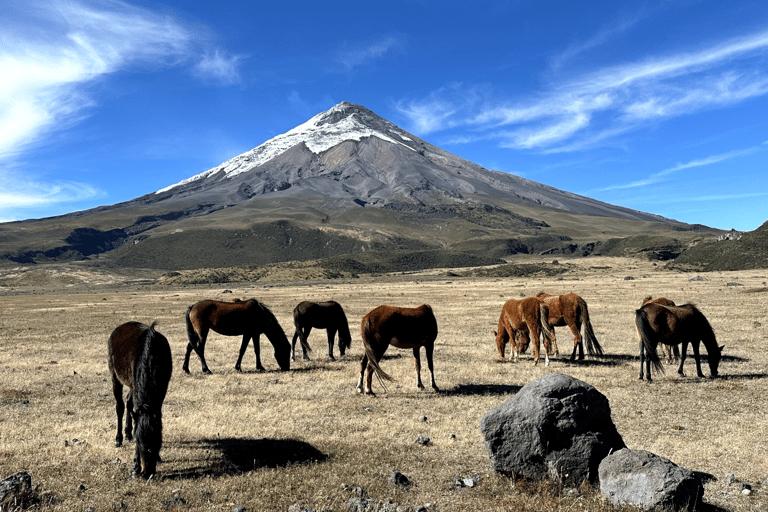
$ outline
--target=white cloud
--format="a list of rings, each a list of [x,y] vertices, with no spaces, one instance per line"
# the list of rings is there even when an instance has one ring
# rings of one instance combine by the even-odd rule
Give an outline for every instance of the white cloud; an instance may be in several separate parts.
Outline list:
[[[626,189],[641,187],[657,183],[663,180],[669,175],[682,170],[711,165],[748,155],[763,149],[758,146],[750,148],[738,150],[694,160],[686,163],[680,163],[674,166],[653,174],[643,179],[624,184],[615,185],[599,189],[600,192],[604,191]]]
[[[382,57],[387,53],[403,44],[401,36],[391,35],[363,46],[351,48],[345,48],[338,52],[336,60],[348,71],[361,66],[368,65],[377,59]]]
[[[601,68],[573,79],[561,78],[551,81],[554,85],[529,97],[497,101],[484,91],[480,99],[477,87],[462,85],[464,94],[455,87],[436,91],[421,99],[398,103],[399,112],[408,118],[413,131],[422,134],[458,127],[473,130],[472,141],[480,138],[499,139],[501,146],[520,149],[534,149],[544,152],[574,151],[610,142],[617,135],[670,118],[739,103],[768,93],[768,73],[764,65],[768,51],[768,31],[729,40],[697,49],[641,59],[634,62]]]
[[[240,62],[246,57],[242,55],[227,55],[222,51],[217,49],[212,53],[206,53],[202,58],[194,67],[195,73],[200,77],[206,79],[211,79],[227,85],[236,84],[241,82],[239,67]]]
[[[0,161],[16,156],[30,145],[39,142],[47,132],[65,128],[87,116],[97,102],[88,90],[100,77],[138,66],[151,69],[160,66],[173,66],[193,61],[202,39],[183,24],[173,19],[121,2],[90,4],[61,0],[33,1],[8,2],[0,22]],[[219,50],[203,55],[195,68],[195,74],[226,81],[238,78],[237,67],[241,56],[229,56]]]

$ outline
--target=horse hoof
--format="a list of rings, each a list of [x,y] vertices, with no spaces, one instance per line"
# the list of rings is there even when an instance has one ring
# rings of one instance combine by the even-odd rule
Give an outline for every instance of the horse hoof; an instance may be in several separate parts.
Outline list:
[[[116,440],[115,443],[115,447],[118,448],[122,447],[123,445],[122,441],[118,440]]]
[[[185,372],[183,373],[190,374],[190,372],[188,368],[183,368],[181,369]]]
[[[202,373],[206,375],[212,375],[212,373],[209,369],[205,368],[207,369],[204,369]]]
[[[242,370],[240,366],[235,366],[235,370],[238,372],[242,373]]]

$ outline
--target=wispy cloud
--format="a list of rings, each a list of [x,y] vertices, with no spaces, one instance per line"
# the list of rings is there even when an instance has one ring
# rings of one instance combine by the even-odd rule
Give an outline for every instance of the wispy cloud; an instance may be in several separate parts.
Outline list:
[[[177,20],[120,2],[99,5],[59,0],[47,2],[34,0],[25,2],[8,1],[0,24],[0,147],[0,160],[15,156],[29,145],[39,142],[42,136],[51,130],[65,128],[87,116],[97,102],[88,90],[100,77],[139,66],[151,69],[161,66],[171,66],[193,62],[200,51],[200,41],[191,30]],[[217,51],[202,56],[194,69],[197,75],[229,80],[237,77],[238,56],[233,57]]]
[[[195,74],[205,80],[211,80],[228,85],[237,84],[241,82],[241,77],[239,69],[240,62],[247,57],[243,55],[230,55],[219,49],[217,49],[211,53],[206,53],[198,63],[194,67]]]
[[[398,102],[397,108],[409,121],[413,130],[422,134],[458,127],[471,130],[474,138],[498,139],[502,146],[518,149],[533,149],[544,152],[574,151],[608,143],[619,135],[670,118],[734,104],[768,93],[768,73],[764,65],[768,51],[768,31],[713,44],[695,50],[645,58],[632,62],[599,69],[572,79],[553,80],[554,85],[527,98],[517,98],[498,101],[489,95],[478,101],[476,87],[466,86],[464,99],[453,88],[448,95],[439,90],[422,99]]]
[[[403,37],[398,35],[390,35],[381,39],[350,48],[346,46],[337,53],[336,61],[342,65],[346,71],[350,71],[358,67],[369,65],[374,61],[382,57],[387,53],[403,45]]]
[[[596,190],[600,192],[605,191],[627,189],[648,186],[664,180],[667,176],[682,170],[706,166],[724,162],[736,158],[748,155],[763,149],[758,146],[750,148],[738,150],[694,160],[686,163],[680,163],[674,166],[651,175],[646,178],[628,183],[615,185]]]

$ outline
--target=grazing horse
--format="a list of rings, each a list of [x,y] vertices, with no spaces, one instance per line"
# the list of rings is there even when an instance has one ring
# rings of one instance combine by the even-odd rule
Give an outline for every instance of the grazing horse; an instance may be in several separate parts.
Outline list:
[[[371,388],[373,371],[381,379],[392,381],[392,377],[383,371],[378,363],[389,345],[403,349],[413,349],[417,376],[417,388],[424,389],[420,374],[421,367],[420,358],[420,347],[425,347],[427,365],[431,375],[431,386],[435,391],[439,391],[434,379],[433,360],[434,343],[438,334],[438,327],[431,306],[424,304],[416,308],[405,308],[382,305],[372,310],[362,319],[361,326],[362,339],[365,352],[361,361],[361,370],[357,388],[358,392],[374,395]],[[364,376],[366,384],[363,388]]]
[[[586,342],[587,350],[590,357],[603,356],[603,351],[595,336],[589,317],[587,304],[579,295],[572,293],[561,295],[554,295],[541,292],[536,296],[545,301],[549,309],[548,323],[552,326],[568,326],[574,336],[574,346],[570,361],[575,361],[577,349],[579,353],[578,360],[584,360],[584,341]],[[558,352],[554,328],[551,333],[555,356]]]
[[[524,352],[533,338],[534,365],[538,364],[539,358],[540,336],[544,334],[545,356],[545,367],[549,364],[548,354],[550,350],[550,341],[552,334],[552,328],[548,322],[549,313],[547,304],[539,297],[529,297],[521,300],[510,299],[504,304],[498,322],[498,331],[492,331],[496,339],[497,348],[502,359],[504,359],[505,345],[509,340],[511,349],[511,358],[517,362],[520,353]]]
[[[662,343],[662,347],[666,357],[668,364],[672,364],[675,361],[679,360],[680,355],[678,345],[671,346]],[[647,296],[643,301],[641,305],[644,305],[648,303],[654,303],[669,306],[675,306],[676,304],[668,298],[660,297],[653,299],[652,296]]]
[[[636,311],[635,320],[637,330],[640,337],[640,380],[643,380],[643,364],[645,363],[648,382],[651,383],[651,364],[656,371],[665,372],[657,353],[657,344],[661,342],[667,345],[682,344],[681,356],[678,372],[683,377],[683,365],[686,357],[687,345],[691,343],[696,363],[698,377],[704,377],[701,369],[698,343],[702,342],[707,350],[711,377],[717,377],[723,346],[718,347],[714,333],[709,323],[703,314],[692,303],[681,306],[666,306],[649,302]]]
[[[186,326],[189,340],[182,369],[185,373],[189,373],[189,361],[192,350],[196,352],[201,362],[203,374],[211,374],[204,357],[205,345],[210,330],[225,336],[243,335],[238,358],[234,370],[241,371],[241,362],[249,342],[252,337],[256,359],[256,369],[264,372],[260,357],[260,337],[263,332],[274,346],[274,355],[281,369],[285,371],[290,370],[290,344],[283,330],[273,313],[264,305],[255,299],[250,299],[243,301],[237,299],[231,303],[213,300],[202,300],[189,307],[186,313]]]
[[[113,392],[116,402],[117,424],[116,447],[121,447],[123,442],[122,419],[126,406],[123,399],[123,386],[128,388],[125,436],[128,441],[136,440],[133,473],[147,479],[155,473],[162,442],[162,405],[166,395],[172,371],[172,359],[170,347],[166,338],[155,330],[155,322],[150,326],[137,322],[128,322],[117,327],[110,336],[108,342],[108,366],[112,381]]]
[[[337,331],[339,336],[338,346],[340,355],[344,356],[345,352],[351,345],[351,336],[347,318],[341,305],[335,301],[315,302],[304,301],[295,306],[293,314],[295,329],[291,346],[291,360],[295,362],[295,348],[297,340],[300,338],[304,359],[309,360],[307,352],[312,351],[307,340],[312,328],[324,328],[327,332],[329,359],[335,360],[333,353],[333,344]]]

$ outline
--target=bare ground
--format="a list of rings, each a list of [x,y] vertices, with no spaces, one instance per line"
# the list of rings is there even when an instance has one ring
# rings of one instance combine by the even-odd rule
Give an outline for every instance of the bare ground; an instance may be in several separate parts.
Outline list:
[[[706,485],[705,498],[708,510],[768,510],[768,416],[765,409],[768,380],[766,293],[768,270],[692,274],[665,270],[646,261],[612,258],[568,259],[566,273],[499,277],[464,276],[449,269],[357,279],[282,281],[213,285],[156,285],[153,276],[67,268],[5,269],[0,275],[0,478],[25,469],[37,486],[41,510],[229,510],[238,505],[254,510],[286,510],[294,503],[315,509],[344,510],[354,487],[363,487],[371,498],[413,507],[429,503],[434,510],[609,510],[599,493],[586,487],[571,495],[550,486],[511,481],[493,473],[478,427],[481,416],[531,380],[551,372],[564,372],[591,384],[608,397],[616,426],[630,448],[649,450],[680,465],[716,477]],[[191,376],[180,371],[186,344],[183,316],[187,306],[202,298],[228,299],[255,297],[269,306],[291,338],[293,307],[302,300],[335,299],[345,307],[353,335],[351,354],[329,361],[324,334],[312,332],[313,360],[296,362],[290,372],[279,372],[268,341],[261,339],[262,359],[268,372],[256,373],[252,349],[245,356],[242,374],[233,370],[240,339],[211,335],[206,353],[213,376],[203,376],[193,354]],[[174,356],[174,374],[164,408],[164,447],[158,476],[147,482],[130,477],[133,446],[114,448],[116,421],[106,365],[106,339],[116,326],[128,320],[159,321],[159,330],[169,338]],[[588,302],[592,321],[607,357],[573,364],[565,360],[573,338],[565,327],[556,329],[562,355],[547,367],[531,365],[530,353],[521,363],[500,362],[491,335],[502,304],[509,298],[533,295],[541,291],[578,293]],[[678,303],[695,302],[710,321],[725,351],[719,379],[697,379],[692,359],[686,362],[686,378],[679,378],[672,366],[651,385],[637,379],[639,367],[633,313],[646,295],[665,296]],[[435,352],[436,379],[443,392],[417,391],[411,352],[390,349],[381,365],[398,380],[385,391],[375,382],[376,398],[355,393],[361,350],[359,319],[378,304],[412,306],[431,303],[440,329]],[[393,468],[407,475],[415,485],[407,491],[386,483]],[[478,487],[456,489],[455,477],[480,476]],[[738,481],[752,485],[752,495],[741,494]],[[414,442],[419,434],[431,438],[427,447]],[[738,483],[726,484],[727,473],[734,474]]]

